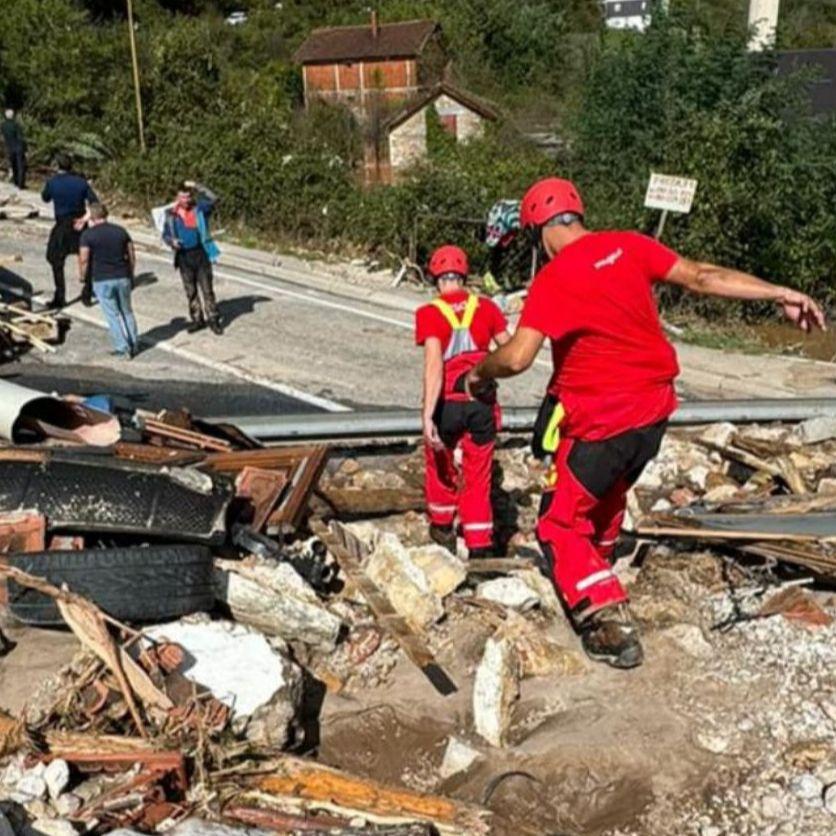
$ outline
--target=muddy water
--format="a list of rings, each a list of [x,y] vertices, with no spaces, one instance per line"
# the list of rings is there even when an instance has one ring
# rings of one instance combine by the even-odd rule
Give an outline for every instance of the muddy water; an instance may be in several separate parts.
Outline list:
[[[829,331],[805,334],[787,322],[766,322],[758,325],[750,326],[749,330],[755,340],[761,343],[765,348],[774,352],[798,354],[807,358],[831,362],[836,361],[836,324],[832,324]]]

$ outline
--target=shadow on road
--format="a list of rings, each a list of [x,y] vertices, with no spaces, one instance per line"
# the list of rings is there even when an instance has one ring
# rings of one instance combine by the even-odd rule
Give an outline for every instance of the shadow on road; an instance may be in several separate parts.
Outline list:
[[[225,328],[241,316],[253,313],[257,304],[271,301],[270,297],[250,295],[221,300],[216,305]],[[174,337],[186,329],[190,321],[184,316],[177,316],[168,323],[155,327],[139,336],[143,352]]]
[[[18,300],[22,297],[31,299],[33,292],[32,284],[20,275],[6,268],[0,268],[0,298],[3,302],[10,303]]]

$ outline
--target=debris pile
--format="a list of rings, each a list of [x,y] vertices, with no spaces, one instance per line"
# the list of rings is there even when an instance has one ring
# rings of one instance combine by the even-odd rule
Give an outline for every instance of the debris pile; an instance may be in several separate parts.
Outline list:
[[[188,836],[241,831],[396,834],[765,832],[747,824],[742,786],[757,799],[759,822],[780,825],[785,805],[811,833],[828,832],[836,784],[832,601],[808,587],[836,576],[836,560],[828,549],[835,508],[836,421],[782,426],[719,426],[673,431],[631,495],[628,528],[637,544],[617,563],[648,641],[648,664],[634,674],[604,670],[583,658],[541,563],[534,531],[542,465],[517,443],[498,450],[493,500],[507,557],[469,561],[430,541],[421,506],[421,451],[398,449],[330,459],[327,445],[264,447],[238,430],[177,412],[118,414],[86,404],[72,431],[57,428],[54,403],[26,413],[27,400],[7,431],[11,444],[0,448],[0,576],[9,642],[0,646],[11,662],[27,639],[21,624],[69,628],[77,641],[74,657],[31,690],[14,713],[0,713],[0,830],[4,833],[171,832]],[[94,447],[84,433],[114,421],[119,437]]]

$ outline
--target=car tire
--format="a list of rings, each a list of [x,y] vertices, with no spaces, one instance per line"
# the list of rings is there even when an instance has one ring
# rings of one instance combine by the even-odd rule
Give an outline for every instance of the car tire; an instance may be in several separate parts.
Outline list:
[[[175,618],[198,611],[210,610],[214,606],[213,562],[210,550],[206,546],[179,544],[32,553],[8,555],[9,564],[13,567],[42,578],[59,587],[65,584],[69,590],[90,599],[113,618],[130,622],[154,622]],[[8,580],[8,606],[12,615],[25,624],[45,626],[64,625],[55,600],[42,593]]]

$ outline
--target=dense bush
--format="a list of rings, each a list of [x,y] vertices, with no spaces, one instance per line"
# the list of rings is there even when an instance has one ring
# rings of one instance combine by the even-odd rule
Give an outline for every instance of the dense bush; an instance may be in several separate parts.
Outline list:
[[[772,56],[747,53],[745,29],[704,39],[687,16],[659,14],[645,35],[626,34],[609,36],[588,81],[573,123],[573,169],[587,197],[591,219],[596,225],[652,228],[659,213],[642,209],[643,197],[650,170],[698,178],[699,185],[693,211],[689,216],[671,216],[665,239],[686,254],[733,265],[768,277],[775,277],[833,300],[836,274],[836,128],[833,120],[809,118],[805,76],[778,77]]]
[[[384,20],[430,17],[442,20],[458,78],[478,92],[491,94],[522,122],[558,113],[565,149],[559,161],[547,159],[523,141],[510,122],[491,128],[483,139],[457,146],[430,120],[430,158],[395,187],[362,190],[356,173],[362,159],[361,132],[346,111],[323,106],[302,111],[300,76],[291,53],[315,25],[365,22],[368,0],[286,0],[278,10],[272,0],[135,0],[148,151],[138,149],[127,30],[121,6],[98,0],[4,0],[0,38],[0,98],[22,109],[35,163],[45,163],[58,147],[74,149],[103,185],[146,207],[163,202],[185,176],[203,180],[223,195],[223,225],[320,248],[404,254],[416,243],[419,257],[450,237],[467,245],[478,266],[486,255],[467,219],[482,219],[494,199],[517,196],[540,175],[557,172],[575,177],[583,189],[592,226],[654,228],[657,215],[641,208],[650,170],[698,177],[700,184],[692,215],[671,218],[664,237],[685,254],[719,261],[787,281],[833,300],[836,262],[836,124],[806,114],[805,79],[777,78],[772,56],[753,56],[746,51],[745,0],[672,0],[670,16],[658,11],[647,34],[601,31],[597,0],[519,0],[383,0],[376,4]],[[785,0],[780,37],[784,45],[813,45],[833,35],[833,3]],[[247,8],[251,19],[245,26],[229,27],[222,17],[234,8]]]

